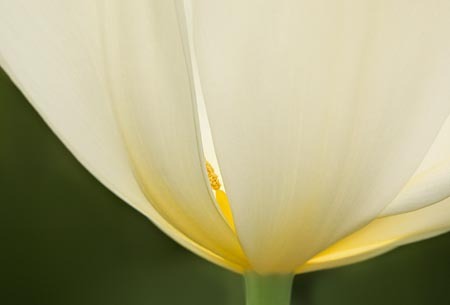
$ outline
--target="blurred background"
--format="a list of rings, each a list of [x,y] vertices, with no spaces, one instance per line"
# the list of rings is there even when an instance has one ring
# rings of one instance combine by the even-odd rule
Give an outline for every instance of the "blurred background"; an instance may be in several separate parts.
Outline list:
[[[185,304],[244,305],[243,283],[241,277],[202,260],[178,245],[162,233],[148,220],[108,191],[83,168],[53,134],[4,73],[0,69],[0,305],[114,305]],[[435,238],[399,248],[387,254],[365,262],[341,268],[297,276],[294,285],[293,304],[314,305],[362,304],[367,305],[391,304],[428,305],[450,304],[450,233]]]

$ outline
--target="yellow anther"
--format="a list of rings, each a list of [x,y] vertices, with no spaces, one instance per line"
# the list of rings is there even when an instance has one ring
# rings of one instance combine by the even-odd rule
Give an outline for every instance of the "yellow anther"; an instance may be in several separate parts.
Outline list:
[[[214,169],[208,161],[206,161],[206,166],[207,172],[211,187],[216,191],[220,189],[221,185],[218,177],[214,170]]]
[[[211,164],[206,160],[206,167],[209,180],[211,186],[214,191],[215,189],[216,200],[221,211],[224,217],[232,229],[235,232],[235,228],[232,213],[228,199],[226,194],[224,191],[220,190],[221,186],[219,178],[215,172]]]

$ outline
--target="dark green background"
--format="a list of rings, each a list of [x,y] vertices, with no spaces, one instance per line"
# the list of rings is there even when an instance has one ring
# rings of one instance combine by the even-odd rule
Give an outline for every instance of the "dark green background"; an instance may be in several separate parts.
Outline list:
[[[179,246],[163,234],[149,221],[109,192],[82,167],[53,134],[7,77],[0,70],[0,305],[105,305],[194,304],[235,305],[244,304],[244,293],[240,276],[230,273],[199,258]],[[410,304],[431,305],[450,304],[450,233],[430,240],[406,246],[369,261],[338,269],[297,276],[294,288],[294,304],[313,305],[361,304],[368,305]]]

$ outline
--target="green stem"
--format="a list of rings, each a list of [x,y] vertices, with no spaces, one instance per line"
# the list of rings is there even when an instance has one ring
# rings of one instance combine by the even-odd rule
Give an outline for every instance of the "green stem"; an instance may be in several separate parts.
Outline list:
[[[243,276],[245,277],[246,297],[246,305],[290,305],[292,283],[294,275],[292,274],[261,275],[254,273],[247,273]]]

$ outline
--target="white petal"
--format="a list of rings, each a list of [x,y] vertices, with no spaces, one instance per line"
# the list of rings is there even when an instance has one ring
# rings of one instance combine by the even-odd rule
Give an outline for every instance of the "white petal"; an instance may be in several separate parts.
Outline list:
[[[200,224],[192,224],[192,230],[180,231],[181,227],[177,219],[162,217],[147,199],[136,179],[111,106],[110,97],[106,84],[102,54],[103,50],[99,34],[103,11],[97,11],[97,1],[18,1],[0,1],[0,63],[52,129],[87,169],[109,188],[148,217],[170,236],[194,252],[216,263],[238,271],[242,269],[243,260],[236,240],[218,213],[214,214],[207,208],[200,210],[201,205],[214,204],[210,199],[204,181],[197,177],[202,175],[198,153],[196,163],[185,165],[186,157],[190,162],[197,147],[197,142],[189,142],[195,135],[191,110],[186,106],[189,97],[184,96],[183,85],[175,82],[179,80],[174,78],[172,83],[165,83],[156,89],[161,90],[147,98],[152,99],[160,97],[156,102],[169,104],[173,108],[182,107],[186,115],[178,114],[177,121],[164,120],[166,113],[157,113],[165,108],[155,109],[147,116],[154,130],[152,135],[160,131],[159,140],[165,139],[176,144],[164,147],[168,150],[182,148],[192,154],[187,157],[180,153],[180,159],[171,160],[174,167],[166,173],[171,175],[178,167],[177,180],[172,176],[161,176],[160,179],[170,180],[171,191],[181,185],[180,192],[192,187],[189,192],[171,200],[178,200],[184,196],[191,197],[198,195],[198,202],[188,201],[193,205],[190,217]],[[165,74],[184,74],[185,70],[165,72],[162,65],[135,79],[143,83],[145,79],[155,89],[154,80]],[[174,157],[173,151],[164,156],[157,146],[152,152],[153,168],[167,165],[158,163],[158,158]],[[174,100],[164,100],[167,91],[176,91],[180,100],[181,107]],[[150,182],[142,184],[147,188],[158,188],[161,184]],[[157,205],[166,197],[150,196]],[[186,127],[184,134],[175,135],[174,131]],[[163,30],[161,23],[155,31]],[[160,168],[156,175],[167,169]],[[184,221],[185,215],[180,215],[180,219]],[[133,95],[128,100],[133,102]]]
[[[139,0],[127,2],[120,1],[105,1],[105,50],[112,92],[121,129],[128,147],[140,185],[157,210],[181,231],[207,248],[219,253],[224,253],[226,259],[241,264],[246,263],[235,235],[218,210],[212,196],[211,188],[206,175],[205,160],[201,145],[201,133],[197,132],[198,116],[195,106],[192,76],[183,42],[183,35],[180,30],[176,7],[173,1],[155,1]]]
[[[326,0],[238,1],[193,0],[194,45],[216,151],[229,197],[239,238],[253,268],[260,272],[288,272],[331,244],[368,223],[396,196],[423,159],[449,112],[450,43],[448,39],[450,26],[450,1],[437,1],[432,4],[416,1],[330,1]]]
[[[296,272],[305,272],[328,268],[336,267],[361,261],[389,251],[399,246],[428,238],[444,233],[450,230],[450,198],[441,202],[419,210],[411,212],[378,219],[374,221],[367,226],[340,241],[308,261],[305,265],[299,268]]]
[[[385,216],[403,213],[421,208],[440,201],[450,196],[450,118],[448,118],[435,141],[424,159],[414,175],[406,185],[398,196],[386,208],[380,215]]]

